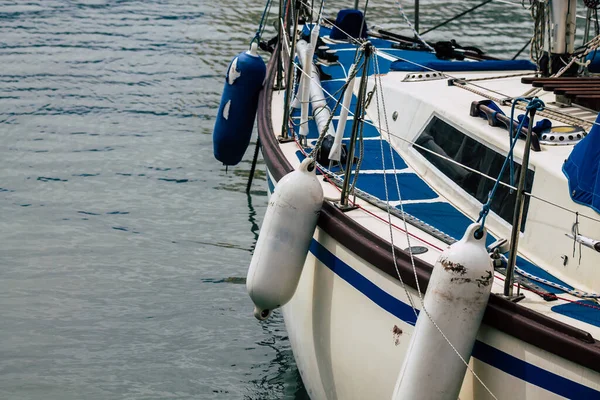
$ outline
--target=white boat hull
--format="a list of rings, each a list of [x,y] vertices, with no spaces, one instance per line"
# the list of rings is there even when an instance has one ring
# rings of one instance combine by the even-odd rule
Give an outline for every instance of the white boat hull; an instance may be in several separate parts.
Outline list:
[[[420,309],[419,295],[410,285],[404,288],[390,268],[388,225],[385,218],[375,218],[378,211],[343,214],[326,201],[323,209],[333,209],[316,229],[295,295],[282,309],[287,330],[298,368],[308,393],[313,400],[364,399],[391,399],[417,319],[410,302]],[[528,309],[523,303],[512,308],[510,302],[494,297],[497,304],[488,306],[487,324],[481,325],[469,364],[478,378],[467,370],[459,399],[543,399],[566,398],[600,399],[600,368],[595,368],[594,355],[599,354],[596,341],[580,327],[592,325],[573,325],[568,317],[547,313],[548,306]],[[276,139],[283,120],[283,91],[272,91],[271,82],[265,89],[259,121],[259,131],[264,158],[268,167],[267,175],[269,192],[273,191],[275,181],[299,165],[298,144]],[[430,251],[419,258],[418,279],[426,282],[429,273],[424,263],[435,263],[435,251]],[[392,234],[396,248],[402,249],[409,245],[402,230],[397,228]],[[440,250],[445,244],[433,237],[418,240],[430,249]],[[338,196],[334,185],[324,185],[325,197]],[[405,231],[417,239],[420,235],[419,225],[413,225]],[[412,278],[405,256],[402,273],[406,279]],[[427,382],[422,382],[424,397],[427,393]],[[430,368],[444,368],[444,363],[440,363]],[[406,101],[393,103],[406,105]],[[419,104],[413,111],[423,108]]]
[[[342,246],[318,227],[295,295],[282,309],[293,352],[302,378],[311,399],[390,399],[392,394],[416,320],[405,292],[401,285]],[[598,373],[528,344],[482,324],[470,364],[473,370],[498,399],[600,398],[600,377]],[[493,399],[488,391],[467,371],[459,399]],[[417,307],[419,302],[416,290],[406,287]],[[423,390],[427,391],[427,383],[423,381]]]

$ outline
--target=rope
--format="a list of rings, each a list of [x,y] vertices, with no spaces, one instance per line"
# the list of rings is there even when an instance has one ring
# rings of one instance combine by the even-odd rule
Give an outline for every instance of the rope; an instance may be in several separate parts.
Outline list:
[[[544,107],[544,103],[539,98],[535,98],[530,101],[522,98],[518,98],[513,101],[511,109],[510,131],[509,135],[510,145],[508,153],[503,164],[493,187],[488,196],[488,200],[483,206],[478,218],[476,222],[481,222],[481,227],[475,232],[482,236],[485,225],[486,218],[489,213],[491,207],[491,203],[499,186],[499,183],[504,172],[507,166],[510,162],[510,182],[511,186],[514,185],[513,156],[514,148],[518,140],[518,136],[527,120],[527,114],[531,114],[531,110],[535,109],[541,111]],[[518,126],[516,138],[514,136],[513,130],[514,126],[514,114],[515,106],[519,101],[527,103],[527,111],[524,118],[522,118]],[[528,123],[533,124],[533,120]]]
[[[459,79],[458,82],[470,82],[479,81],[490,80],[501,79],[525,76],[526,76],[538,73],[534,71],[530,71],[530,72],[511,74],[500,75],[487,77],[473,78],[463,79]]]
[[[421,311],[425,313],[430,321],[435,327],[451,348],[477,380],[493,398],[497,400],[497,398],[470,366],[467,360],[465,360],[456,348],[451,342],[427,310],[424,303],[424,298],[420,286],[415,265],[414,256],[410,242],[410,237],[407,233],[406,237],[409,255],[416,285],[421,305]],[[381,94],[386,129],[389,133],[389,128],[385,103],[383,92],[383,86],[377,58],[375,56],[375,83],[379,85],[379,90],[376,90],[376,95],[379,126],[381,131],[381,115],[379,115],[379,95]],[[406,215],[404,211],[402,197],[398,179],[398,176],[395,164],[394,155],[389,135],[388,140],[397,191],[400,203],[400,208],[405,232],[409,232],[406,219]],[[383,152],[383,137],[381,134],[380,141],[382,160],[382,166],[384,173],[384,185],[386,196],[387,211],[389,223],[391,224],[391,217],[387,184],[387,180],[385,174],[385,158]],[[412,299],[409,295],[400,275],[394,256],[394,264],[400,281],[409,299],[411,305],[416,315],[416,311]],[[394,255],[394,248],[392,232],[390,226],[390,236],[393,255]]]
[[[600,298],[598,294],[581,291],[576,289],[572,289],[529,273],[516,266],[515,271],[529,279],[539,282],[558,289],[568,294],[581,298],[594,299]],[[354,206],[371,216],[379,220],[388,224],[393,228],[409,236],[430,247],[442,252],[442,248],[408,231],[407,223],[403,228],[391,222],[391,215],[386,219],[365,208],[354,201],[349,200]],[[334,186],[340,192],[339,186],[331,180],[338,177],[333,172],[317,163],[317,169],[324,177],[324,179]],[[600,309],[600,307],[596,307],[568,299],[556,296],[559,299],[577,304],[582,306],[586,306]],[[300,151],[306,156],[308,155],[303,146],[296,140],[297,145]],[[527,288],[523,288],[543,297],[546,293]],[[396,271],[403,286],[405,285],[400,275],[397,264],[395,264]],[[403,221],[406,219],[406,213],[402,213]],[[497,279],[505,280],[499,276],[496,276]],[[391,254],[395,255],[395,249],[393,249]],[[410,238],[409,241],[409,253],[411,252],[410,247]],[[501,256],[506,262],[506,256]],[[409,297],[409,301],[414,308],[414,306]],[[387,185],[387,178],[383,183]],[[393,244],[393,237],[390,242]],[[384,177],[386,170],[384,167]],[[531,195],[526,192],[525,195]],[[397,172],[395,176],[397,180]],[[393,165],[396,162],[392,161]],[[567,209],[565,211],[572,211]],[[395,257],[394,262],[396,263]]]
[[[387,224],[391,227],[409,236],[408,242],[409,250],[409,254],[411,253],[410,246],[410,239],[411,237],[428,246],[442,252],[444,249],[408,231],[407,223],[403,228],[391,222],[391,210],[387,201],[388,207],[388,218],[386,219],[365,208],[354,201],[348,200],[357,208],[371,216]],[[595,300],[600,298],[600,294],[591,293],[569,288],[564,286],[529,273],[516,266],[514,271],[527,278],[542,283],[560,290],[575,297],[591,299]],[[339,187],[331,178],[337,176],[333,172],[317,163],[316,169],[325,177],[323,178],[339,191]],[[399,272],[395,255],[395,247],[393,247],[392,252],[394,259],[395,268],[402,286],[406,291],[406,287]],[[556,296],[558,299],[580,305],[598,309],[600,308],[558,296]],[[296,140],[297,146],[304,156],[309,156],[302,145]],[[523,287],[525,289],[543,297],[546,293]],[[410,296],[407,294],[409,301],[414,310],[414,304]],[[392,233],[390,233],[390,239],[392,246],[394,246]],[[403,221],[406,221],[406,213],[403,213]],[[387,184],[387,178],[384,181],[384,189]],[[396,179],[397,181],[397,173],[393,165]],[[504,281],[499,275],[494,277]],[[506,262],[506,256],[501,256]],[[382,152],[382,160],[384,160],[384,156]],[[386,169],[384,167],[384,178]],[[392,164],[395,164],[393,157]],[[513,284],[516,288],[517,283]],[[385,166],[385,161],[382,165]]]
[[[388,220],[387,222],[390,227],[390,235],[392,242],[392,251],[394,255],[393,238],[391,232],[391,228],[393,227],[403,232],[407,235],[407,240],[409,244],[409,252],[413,266],[413,271],[415,274],[416,285],[419,290],[421,301],[423,301],[419,286],[418,280],[416,274],[416,268],[414,265],[414,260],[410,246],[410,237],[413,237],[426,244],[441,251],[442,249],[409,232],[408,229],[406,219],[406,215],[403,211],[402,200],[399,201],[402,212],[402,217],[404,224],[404,229],[401,228],[391,223],[391,215],[389,207],[389,201],[387,201],[388,205]],[[526,272],[518,267],[515,267],[516,272],[528,278],[547,285],[554,287],[574,296],[585,298],[600,298],[600,295],[586,292],[574,289],[570,289],[562,285],[549,281]],[[566,211],[577,214],[596,222],[600,222],[600,220],[574,211],[545,199],[539,197],[527,192],[524,193],[524,194]],[[393,136],[420,148],[427,151],[429,151],[413,142],[391,133],[387,124],[387,119],[386,110],[384,104],[384,117],[387,128],[385,130],[389,137]],[[354,201],[353,204],[365,212],[385,222],[385,220],[379,216],[361,206]],[[400,192],[392,149],[390,145],[390,152],[392,156],[392,160],[396,181],[397,189],[399,193],[399,198],[401,199]],[[460,165],[463,167],[479,175],[491,180],[495,179],[469,167]],[[557,296],[557,298],[583,306],[600,309],[600,307],[596,307],[563,298]],[[562,115],[551,110],[544,110],[549,114],[555,114],[550,117],[559,121]],[[519,100],[525,100],[523,99],[518,99],[513,102],[513,108],[523,109],[527,110],[527,107],[524,107],[517,104]],[[433,154],[459,165],[460,163],[448,158],[434,152],[430,151]],[[376,96],[377,102],[379,101],[379,93],[383,91],[381,80],[379,76],[379,85],[381,86],[381,90],[377,90]],[[434,321],[432,319],[432,322],[452,347],[452,345]],[[467,364],[468,368],[485,388],[489,391],[489,390],[471,369]],[[328,173],[330,174],[324,173],[325,178],[331,183],[333,183],[330,179],[329,174],[334,176],[336,175],[330,172]],[[516,189],[515,187],[500,181],[498,184],[508,187],[512,189]],[[377,57],[375,57],[375,61],[377,70],[377,77],[379,74],[379,70]],[[397,266],[395,256],[394,261],[396,270],[401,281],[402,282]],[[296,141],[297,145],[305,155],[307,155],[300,144]],[[465,87],[467,85],[456,85],[469,90],[474,91],[474,89]],[[387,189],[387,180],[383,179],[386,186],[386,196],[389,200]],[[321,86],[321,89],[329,96],[335,98],[328,92]],[[543,294],[530,289],[526,289],[541,296]],[[414,305],[410,296],[408,296],[409,301],[414,310]],[[489,78],[479,78],[478,80],[501,78],[499,77],[493,77]],[[370,121],[365,120],[363,121],[375,127],[375,125]],[[483,97],[490,97],[489,95],[479,92]],[[326,168],[318,167],[322,174]],[[379,124],[379,128],[380,132],[384,132],[380,123]],[[362,44],[351,37],[349,38],[359,44]],[[404,60],[417,65],[419,65],[409,60]],[[423,308],[429,317],[431,320],[431,317],[424,308]],[[348,109],[350,115],[353,115],[352,111]],[[294,64],[304,73],[295,62]],[[588,121],[581,120],[583,121],[591,125]],[[383,54],[387,54],[387,53],[379,51]],[[513,116],[511,111],[511,121]],[[344,33],[349,37],[349,35],[341,30]],[[496,397],[490,392],[491,396]],[[506,78],[511,76],[502,76]],[[495,101],[501,101],[499,98]],[[382,163],[384,159],[382,154]],[[592,40],[599,39],[597,37]],[[382,94],[382,102],[384,101]],[[539,115],[543,115],[541,111]],[[498,277],[499,279],[503,280],[502,278]],[[378,105],[379,110],[379,102]]]
[[[336,174],[317,162],[315,162],[316,168],[324,177],[324,179],[340,192],[341,190],[334,180],[338,182],[343,181]],[[433,248],[441,252],[444,249],[406,230],[404,230],[399,226],[392,223],[391,226],[400,231],[414,238],[420,242]],[[383,222],[388,223],[387,220],[364,207],[355,201],[349,200],[349,202],[354,206],[368,214]],[[307,158],[308,154],[296,137],[295,141],[300,152]],[[357,188],[356,191],[365,195],[369,195]]]
[[[598,123],[585,120],[581,118],[566,115],[557,111],[546,108],[538,113],[538,115],[558,121],[567,124],[580,126],[589,130],[594,125],[600,125]],[[506,101],[514,98],[510,96],[503,98],[496,97],[482,91],[470,87],[466,84],[462,84],[462,80],[457,80],[452,84],[457,87],[471,92],[483,97],[502,104]],[[523,94],[521,97],[528,97],[538,92],[537,87],[536,90],[531,90]],[[516,108],[522,111],[526,111],[525,107],[518,104],[517,103]],[[474,86],[476,85],[470,84]]]
[[[403,137],[392,133],[389,129],[379,131],[393,137],[394,137],[435,156],[455,164],[489,180],[494,181],[497,179],[470,167],[463,165],[451,158],[444,156]],[[540,197],[528,192],[525,192],[526,195],[568,212],[575,214],[577,212],[543,198]],[[595,218],[584,214],[579,213],[580,216],[596,222],[600,223],[600,219]],[[501,181],[499,184],[515,191],[517,188]],[[334,95],[321,86],[320,86],[324,93],[331,98],[335,99]],[[354,113],[349,109],[340,104],[340,106],[344,108],[348,111],[350,116],[354,116]],[[376,128],[378,127],[369,120],[365,120],[364,122]],[[546,109],[543,111],[537,113],[543,115],[551,110]],[[526,110],[518,104],[514,107],[518,109]],[[558,118],[551,116],[551,118],[561,121]],[[300,67],[296,64],[300,71],[304,73]],[[466,88],[466,90],[474,90],[470,88]],[[480,94],[484,97],[488,97],[484,94]]]
[[[436,70],[420,64],[411,60],[405,59],[401,57],[393,56],[380,50],[376,50],[376,53],[383,54],[409,63],[424,69],[444,75],[454,80],[453,85],[499,103],[504,103],[505,101],[514,99],[514,97],[470,82]],[[600,123],[588,121],[581,118],[566,115],[558,111],[546,109],[538,113],[538,115],[553,119],[562,123],[580,126],[589,130],[594,125],[600,125]],[[480,90],[467,86],[469,85],[503,96],[503,98],[493,96]],[[535,91],[531,90],[520,97],[529,97]],[[517,104],[516,108],[525,111],[524,107]],[[467,84],[462,84],[463,80]]]
[[[487,4],[491,2],[493,0],[485,0],[485,1],[462,12],[448,19],[443,22],[438,24],[433,27],[426,30],[420,33],[423,35],[430,32],[451,22],[462,17],[463,16]]]
[[[569,62],[564,65],[558,72],[550,76],[557,78],[561,76],[575,63],[582,66],[587,67],[590,62],[584,60],[592,51],[596,51],[600,45],[600,34],[595,37],[587,42],[584,46],[585,50],[577,55],[573,55]],[[533,88],[523,94],[523,97],[531,96],[540,92],[544,88]],[[585,61],[579,61],[580,59]],[[548,64],[551,66],[551,63]]]
[[[272,4],[271,0],[267,0],[258,28],[253,39],[251,40],[250,45],[255,42],[260,42],[260,40],[264,31],[264,22],[266,17],[270,12],[270,8]]]
[[[515,271],[529,279],[539,282],[558,289],[568,294],[581,298],[596,299],[600,298],[598,294],[581,291],[576,289],[572,289],[529,273],[516,266]],[[388,224],[393,228],[415,239],[424,244],[441,252],[444,249],[408,231],[407,223],[403,228],[391,222],[391,215],[386,219],[365,208],[355,201],[349,200],[352,205],[373,217]],[[338,185],[332,181],[332,178],[340,179],[333,172],[317,163],[317,169],[324,177],[324,179],[334,186],[340,192]],[[581,305],[600,309],[600,307],[596,307],[585,304],[558,296],[555,296],[559,299]],[[297,146],[304,156],[310,156],[296,138]],[[547,294],[531,289],[523,288],[543,297]],[[545,202],[552,203],[526,192],[525,194]],[[394,264],[401,283],[404,285],[398,269],[397,264]],[[401,212],[403,221],[406,221],[407,213]],[[575,213],[574,211],[565,208],[559,205],[556,206],[567,211]],[[583,216],[591,219],[599,223],[599,220],[583,215]],[[397,182],[397,173],[394,165],[395,178]],[[410,239],[408,239],[409,249],[409,253],[411,253],[410,246]],[[383,162],[384,168],[384,178],[386,173],[385,165]],[[409,301],[414,309],[414,306],[409,296]],[[384,179],[384,185],[387,185],[387,179]],[[505,280],[499,276],[496,276],[497,279]],[[391,254],[395,255],[395,249],[393,249]],[[395,165],[393,157],[391,162]],[[380,123],[379,128],[383,131]],[[489,179],[493,178],[485,176]],[[384,154],[381,158],[384,159]],[[396,263],[395,257],[394,262]]]
[[[428,152],[433,155],[460,166],[478,175],[490,180],[495,181],[496,179],[477,170],[461,164],[450,158],[434,152],[411,141],[403,137],[393,134],[388,128],[382,132]],[[563,123],[585,125],[591,126],[597,124],[578,118],[566,116],[552,110],[546,109],[536,114],[548,117]],[[502,103],[503,99],[492,97],[485,93],[461,84],[459,79],[454,85],[480,95],[483,97]],[[568,212],[575,214],[577,212],[528,192],[525,192],[526,195]],[[592,221],[600,223],[599,219],[580,213],[579,215]],[[335,96],[320,85],[324,93],[331,98],[335,99]],[[500,181],[500,185],[515,190],[518,188]],[[354,116],[354,112],[341,104],[339,105],[348,111],[350,116]],[[515,107],[523,111],[527,109],[518,103]],[[348,37],[357,44],[362,46],[362,43],[349,36]],[[295,63],[300,72],[308,76],[299,65]],[[370,121],[366,120],[364,122],[376,128],[378,127]],[[426,68],[420,64],[407,60],[403,60],[421,67]],[[390,55],[380,50],[375,49],[375,53]],[[434,72],[440,72],[429,68],[428,69]],[[299,0],[301,3],[306,4],[303,0]],[[504,98],[511,98],[507,94]],[[518,3],[509,2],[513,5]],[[347,35],[343,30],[339,30]],[[290,52],[288,47],[287,52]]]
[[[504,97],[494,97],[482,91],[469,87],[464,84],[460,84],[461,79],[456,77],[428,67],[407,59],[390,54],[375,48],[375,53],[387,56],[393,59],[398,59],[427,70],[434,72],[441,73],[446,76],[455,80],[455,86],[459,87],[494,101],[502,103],[506,100],[514,99],[515,97],[471,83],[466,82],[472,86],[491,92]],[[600,125],[600,123],[592,122],[576,117],[569,116],[553,110],[546,109],[542,112],[538,113],[538,115],[558,121],[567,124],[577,125],[589,130],[594,125]],[[352,37],[346,32],[333,23],[331,25],[335,27],[348,37],[349,40],[355,44],[362,45],[362,43]],[[517,105],[518,109],[525,111],[524,107]],[[412,27],[406,15],[404,14],[407,23]],[[302,3],[308,6],[310,6],[302,0],[298,0]],[[529,97],[527,93],[520,97]],[[400,3],[397,1],[398,6],[401,7]],[[513,4],[517,3],[507,2]]]
[[[502,104],[506,98],[500,98],[492,96],[482,91],[467,86],[468,82],[467,84],[462,84],[461,81],[454,81],[454,86],[471,92],[480,96]]]
[[[531,6],[531,15],[534,22],[534,26],[533,35],[529,43],[531,44],[530,51],[530,60],[539,66],[539,62],[544,45],[546,21],[545,16],[545,3],[536,1]]]
[[[401,14],[401,15],[408,26],[412,31],[415,37],[417,37],[420,42],[428,49],[432,52],[435,52],[435,49],[426,42],[422,37],[415,29],[413,25],[408,18],[399,0],[395,0],[396,4]]]
[[[394,137],[433,155],[455,164],[489,180],[495,181],[496,179],[473,168],[463,165],[451,158],[444,156],[405,138],[394,134],[388,130],[383,130],[382,132]],[[526,195],[571,213],[575,214],[577,212],[557,204],[528,192],[525,192]],[[580,213],[579,215],[590,220],[600,223],[600,220],[590,216]],[[515,191],[517,188],[501,181],[500,180],[499,184]],[[321,86],[321,88],[327,96],[335,99],[334,95]],[[365,120],[364,122],[377,128],[371,121]],[[346,108],[346,109],[352,117],[354,114],[350,109]],[[542,112],[538,112],[542,114],[548,111],[547,109]],[[516,108],[521,109],[521,107],[517,104]],[[300,67],[296,64],[300,71],[302,71]],[[341,103],[340,106],[345,108]],[[554,119],[558,118],[552,117]]]
[[[394,263],[394,267],[403,289],[413,311],[416,317],[418,317],[417,311],[411,296],[403,280],[398,267],[396,258],[394,241],[392,229],[392,224],[389,197],[385,164],[385,158],[383,140],[384,142],[383,135],[380,135],[380,144],[384,186],[386,207],[389,230],[389,234],[391,246],[392,256]],[[406,232],[407,244],[409,251],[411,262],[414,262],[410,241],[410,235],[408,235],[408,228],[402,207],[402,200],[400,191],[398,187],[399,198],[401,207],[401,212],[403,216],[404,228],[404,232]],[[374,62],[375,82],[376,88],[380,80],[378,77],[379,67],[377,57],[374,57]],[[375,90],[377,110],[379,110],[379,96],[381,95],[383,102],[383,94],[381,90]],[[394,157],[392,157],[392,164],[396,180],[396,184],[398,184],[396,167],[395,164]],[[379,116],[378,121],[379,127],[381,130],[381,119]],[[385,118],[386,127],[388,125],[387,118]],[[383,109],[385,113],[385,104]]]

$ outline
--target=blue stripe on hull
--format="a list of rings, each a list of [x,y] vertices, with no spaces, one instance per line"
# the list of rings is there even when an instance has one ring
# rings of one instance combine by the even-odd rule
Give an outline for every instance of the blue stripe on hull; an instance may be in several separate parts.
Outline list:
[[[325,248],[317,241],[313,239],[310,248],[310,252],[314,254],[318,259],[341,278],[365,295],[379,306],[393,315],[410,324],[416,325],[416,318],[415,313],[411,306],[408,305],[387,293],[334,255]]]
[[[472,355],[479,360],[522,380],[561,396],[569,398],[577,398],[596,399],[600,398],[600,392],[577,382],[565,378],[533,365],[480,341],[476,341]],[[363,294],[376,304],[394,316],[412,325],[416,324],[416,316],[411,307],[389,294],[338,258],[314,238],[311,244],[310,251],[317,259],[341,278]]]
[[[598,399],[600,396],[600,392],[588,387],[528,363],[518,358],[499,350],[480,341],[476,341],[472,355],[477,359],[531,384],[538,386],[558,395],[572,399]]]
[[[270,195],[274,193],[275,188],[275,184],[272,179],[270,174],[268,170],[266,175],[267,177],[267,181],[269,193]]]

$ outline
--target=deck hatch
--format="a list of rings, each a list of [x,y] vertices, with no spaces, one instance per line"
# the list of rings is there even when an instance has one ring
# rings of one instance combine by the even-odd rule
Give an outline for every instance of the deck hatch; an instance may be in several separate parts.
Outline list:
[[[465,134],[435,115],[416,141],[415,149],[440,171],[470,195],[474,197],[481,203],[487,202],[488,195],[493,186],[494,182],[452,162],[432,154],[424,148],[441,155],[489,176],[496,177],[499,173],[506,157]],[[507,222],[512,224],[513,212],[515,201],[515,192],[501,185],[497,190],[494,198],[491,203],[491,210]],[[534,175],[534,170],[528,170],[525,187],[526,192],[531,192]],[[524,204],[524,211],[521,232],[524,230],[530,198],[526,196]],[[501,182],[509,183],[509,169],[507,168],[501,178]],[[514,175],[516,180],[519,176],[521,165],[515,162]]]

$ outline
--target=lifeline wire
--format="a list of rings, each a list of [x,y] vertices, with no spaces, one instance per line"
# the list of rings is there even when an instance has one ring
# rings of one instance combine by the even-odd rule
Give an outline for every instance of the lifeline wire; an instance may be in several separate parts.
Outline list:
[[[460,166],[472,172],[489,180],[494,181],[497,179],[470,167],[463,165],[451,158],[444,156],[403,137],[395,134],[385,129],[383,132],[431,154],[437,157]],[[528,192],[525,192],[526,195],[571,213],[575,214],[576,212],[565,207],[540,197]],[[580,213],[580,216],[593,221],[600,223],[600,219],[599,219]],[[501,181],[499,184],[515,191],[517,188]],[[320,87],[327,96],[334,99],[336,98],[321,85]],[[353,112],[342,104],[340,106],[348,111],[350,116],[354,116]],[[376,128],[378,127],[373,123],[371,121],[365,120],[366,123]],[[296,66],[303,74],[307,75],[298,64],[294,63]],[[288,49],[288,55],[289,53],[289,47]]]
[[[447,160],[490,180],[495,180],[495,179],[481,172],[466,166],[464,166],[454,160],[436,153],[402,137],[392,134],[388,128],[386,132],[389,136],[393,136],[397,138],[431,153],[436,156]],[[524,194],[571,213],[577,214],[596,222],[600,222],[600,220],[594,218],[583,214],[580,214],[574,211],[527,192],[524,192]],[[551,282],[546,284],[556,287],[569,293],[575,296],[586,297],[596,297],[596,295],[576,290],[563,290],[569,288],[566,288],[561,285],[556,285]],[[517,272],[532,279],[545,283],[543,279],[533,275],[529,274],[517,267]],[[324,89],[321,84],[321,89],[330,97],[336,99],[328,91]],[[358,44],[362,44],[356,40],[340,29],[345,34],[353,41]],[[503,182],[498,183],[515,190],[516,188]],[[298,65],[294,62],[295,66],[303,73],[307,75]],[[365,120],[363,121],[375,127],[376,127],[371,121]],[[342,107],[347,109],[350,115],[354,115],[352,111],[341,105]],[[406,61],[416,65],[420,64],[407,60]],[[403,219],[405,220],[405,214],[402,212]],[[390,55],[380,51],[377,51],[384,54]],[[290,53],[290,49],[288,47],[288,54]],[[312,80],[312,76],[308,78]],[[405,230],[408,236],[408,231]],[[381,128],[380,131],[384,131]],[[435,70],[428,68],[433,71]]]
[[[436,72],[456,80],[455,86],[465,89],[497,102],[502,102],[503,99],[499,98],[495,98],[485,93],[468,87],[464,84],[461,84],[462,80],[461,79],[451,75],[420,64],[411,60],[406,59],[387,53],[384,51],[376,49],[376,52],[391,58],[401,60],[432,72]],[[583,126],[600,125],[600,123],[584,120],[580,118],[565,115],[553,110],[545,110],[544,112],[539,114],[539,115],[554,119],[564,123],[572,123]],[[515,98],[513,96],[509,96],[503,93],[472,83],[465,81],[468,84],[487,91],[500,95],[506,100]],[[341,32],[346,35],[351,42],[359,45],[362,43],[354,38],[338,26],[333,23],[330,24],[336,28]],[[299,0],[299,2],[309,7],[311,6],[302,0]],[[532,93],[527,93],[521,96],[526,97]],[[516,107],[523,110],[520,106]],[[407,23],[410,23],[407,18]],[[567,122],[569,121],[576,121],[574,122]],[[591,40],[588,44],[592,42]]]
[[[465,365],[472,374],[493,398],[497,400],[497,398],[474,371],[438,325],[425,307],[424,300],[418,279],[414,257],[410,243],[410,237],[408,234],[408,228],[406,220],[406,216],[404,212],[402,198],[395,165],[393,150],[388,135],[388,140],[393,167],[396,186],[400,202],[401,213],[405,232],[407,232],[406,237],[409,253],[415,281],[422,308],[421,309],[427,316],[430,321],[436,328],[451,348]],[[380,88],[376,94],[378,103],[379,93],[381,93],[386,129],[389,133],[389,128],[383,92],[383,86],[381,82],[381,77],[377,58],[375,58],[376,71],[375,75],[376,85],[378,79]],[[391,217],[389,203],[389,196],[387,190],[387,184],[385,184],[386,198],[388,216],[390,227],[390,238],[392,242],[392,253],[394,248],[391,226]],[[385,160],[383,154],[383,144],[380,140],[382,151],[382,166],[385,174]],[[404,287],[404,284],[397,267],[396,261],[394,256],[394,262],[400,281]],[[381,118],[378,105],[378,120],[380,124]],[[409,296],[409,300],[414,311],[414,304]],[[387,181],[384,174],[384,183]]]
[[[496,179],[477,170],[461,164],[450,158],[434,152],[426,148],[421,146],[414,142],[394,134],[390,131],[386,129],[385,133],[430,153],[435,156],[458,165],[487,179],[495,181]],[[526,195],[571,213],[575,214],[576,212],[528,192],[525,192]],[[403,60],[412,64],[429,70],[433,72],[441,72],[424,66],[410,60]],[[580,216],[596,222],[600,223],[600,219],[595,218],[584,214],[579,213]],[[356,44],[361,45],[363,44],[355,39],[338,27],[348,38]],[[324,93],[331,98],[336,98],[321,85],[320,86]],[[517,188],[500,181],[500,185],[516,190]],[[348,111],[350,116],[354,116],[353,112],[341,104],[340,106]],[[375,53],[379,53],[390,56],[391,55],[375,48]],[[308,76],[297,63],[294,62],[297,68],[306,76]],[[521,4],[516,2],[496,0],[504,3],[517,4]],[[378,127],[370,121],[365,120],[366,123],[376,128]],[[585,121],[586,123],[594,125],[600,125],[600,123]],[[512,98],[510,96],[497,92],[507,98]],[[558,119],[559,117],[553,115],[549,118]],[[298,1],[308,6],[303,0]],[[289,46],[287,50],[289,56],[290,52]],[[449,75],[444,74],[449,77],[457,79]],[[471,85],[481,87],[479,86],[471,83]],[[522,109],[517,104],[517,108]],[[486,90],[488,88],[480,87]],[[548,109],[543,112],[548,112]],[[334,23],[332,25],[337,27]],[[483,93],[482,96],[486,97]],[[308,77],[312,80],[312,77]]]
[[[455,164],[489,180],[494,181],[497,179],[473,168],[461,164],[455,160],[435,152],[401,136],[395,134],[388,130],[383,130],[382,132],[394,137],[435,156]],[[526,195],[571,213],[575,214],[575,211],[562,206],[528,192],[525,192]],[[580,213],[580,216],[593,221],[600,223],[600,219],[599,219]],[[517,190],[517,188],[501,181],[500,180],[499,184],[510,189]],[[327,96],[334,99],[336,98],[321,85],[320,87]],[[340,107],[345,108],[349,113],[349,115],[354,117],[354,113],[349,109],[340,104]],[[364,122],[376,128],[378,127],[371,121],[365,120]],[[296,67],[304,74],[307,75],[298,64],[295,63]]]

